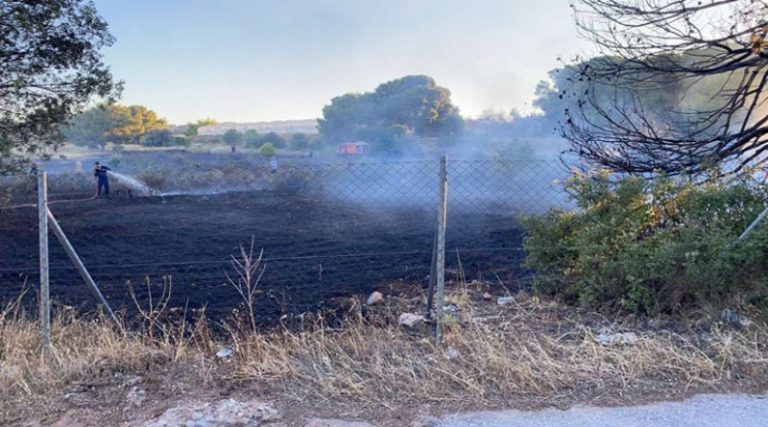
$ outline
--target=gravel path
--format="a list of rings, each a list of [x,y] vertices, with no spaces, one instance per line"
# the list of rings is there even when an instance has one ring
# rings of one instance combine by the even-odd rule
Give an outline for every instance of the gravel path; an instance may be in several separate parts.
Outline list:
[[[744,395],[701,395],[682,402],[668,402],[632,407],[600,408],[580,406],[564,411],[553,409],[534,411],[520,411],[516,410],[472,412],[442,417],[437,425],[441,427],[548,427],[552,426],[565,427],[689,427],[764,427],[768,425],[768,394],[748,396]]]

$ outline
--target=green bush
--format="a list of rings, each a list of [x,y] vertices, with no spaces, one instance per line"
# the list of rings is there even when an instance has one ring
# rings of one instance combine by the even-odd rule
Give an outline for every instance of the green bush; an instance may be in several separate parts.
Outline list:
[[[264,143],[260,148],[260,154],[265,157],[270,157],[275,155],[276,154],[276,150],[274,146],[270,143]]]
[[[527,265],[535,271],[534,287],[537,291],[591,307],[611,307],[652,314],[712,304],[738,304],[768,306],[768,224],[762,224],[745,240],[737,244],[736,239],[764,208],[765,190],[740,183],[726,185],[714,183],[696,185],[665,179],[651,181],[638,178],[627,178],[613,184],[606,173],[590,176],[579,175],[571,178],[566,186],[579,209],[573,212],[550,211],[542,217],[528,217],[523,221],[527,232],[524,245],[528,253]]]

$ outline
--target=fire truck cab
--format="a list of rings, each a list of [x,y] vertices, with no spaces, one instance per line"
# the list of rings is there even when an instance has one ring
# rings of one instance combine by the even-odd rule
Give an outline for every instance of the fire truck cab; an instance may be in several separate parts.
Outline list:
[[[369,144],[365,142],[357,141],[359,142],[352,142],[339,144],[336,148],[336,153],[340,155],[350,155],[355,156],[368,154],[369,150]]]

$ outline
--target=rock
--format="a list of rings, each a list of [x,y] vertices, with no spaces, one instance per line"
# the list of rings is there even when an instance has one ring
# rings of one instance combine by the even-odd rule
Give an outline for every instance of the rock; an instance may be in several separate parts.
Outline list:
[[[453,360],[458,359],[461,355],[460,351],[454,347],[452,346],[448,346],[445,351],[445,355],[444,353],[445,358],[449,360]]]
[[[721,313],[721,320],[724,322],[729,323],[740,328],[745,329],[750,327],[753,323],[750,319],[745,316],[741,315],[730,309],[726,308]]]
[[[217,402],[195,402],[183,404],[169,409],[157,418],[143,425],[147,427],[156,427],[179,426],[187,427],[208,426],[232,427],[237,426],[259,426],[261,422],[276,420],[279,416],[277,411],[268,403],[254,400],[243,402],[233,399],[224,399]]]
[[[598,343],[604,346],[627,345],[633,345],[637,343],[638,338],[636,334],[632,332],[622,333],[610,334],[602,333],[598,335],[595,339]]]
[[[146,392],[137,386],[133,386],[126,395],[126,401],[129,406],[135,407],[139,407],[145,402],[146,398]]]
[[[425,321],[425,317],[421,315],[410,313],[402,313],[399,317],[398,324],[405,327],[412,328]]]
[[[493,299],[493,295],[488,292],[484,292],[482,296],[483,299],[487,301],[491,301]]]
[[[511,296],[507,296],[505,297],[498,297],[497,301],[498,305],[502,306],[513,303],[515,302],[515,298]]]
[[[356,421],[348,421],[337,419],[329,419],[313,418],[308,420],[304,427],[374,427],[374,425],[369,423]]]
[[[373,291],[375,292],[371,293],[367,300],[366,304],[369,305],[374,305],[383,304],[384,302],[384,295],[377,291]]]
[[[446,312],[451,313],[455,313],[459,311],[459,309],[456,305],[452,304],[448,304],[442,309]]]
[[[232,357],[233,355],[233,350],[229,347],[222,347],[216,354],[217,358],[222,359],[228,359]]]

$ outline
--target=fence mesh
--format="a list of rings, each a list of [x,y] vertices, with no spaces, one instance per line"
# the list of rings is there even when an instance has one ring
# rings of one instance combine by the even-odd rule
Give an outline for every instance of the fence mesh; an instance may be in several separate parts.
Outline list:
[[[382,285],[427,286],[438,201],[439,160],[371,163],[352,162],[315,164],[283,162],[274,173],[267,163],[240,158],[224,165],[127,168],[123,170],[154,188],[148,196],[113,175],[111,200],[92,198],[95,185],[91,176],[83,174],[52,174],[49,184],[50,207],[107,299],[117,308],[132,306],[126,284],[132,282],[139,298],[147,296],[146,280],[156,285],[173,278],[172,306],[204,307],[216,314],[227,314],[240,305],[238,293],[226,281],[231,272],[230,257],[253,238],[257,248],[263,248],[266,266],[257,310],[264,321],[330,304],[354,294],[365,294]],[[556,162],[490,160],[448,160],[449,191],[447,245],[447,280],[483,280],[510,287],[520,286],[525,276],[519,215],[540,213],[552,207],[568,207],[558,182],[567,174]],[[5,209],[0,210],[0,300],[16,297],[25,281],[30,287],[37,281],[37,233],[34,180],[18,178],[5,182]],[[51,295],[62,304],[79,305],[92,299],[58,244],[51,242]]]

